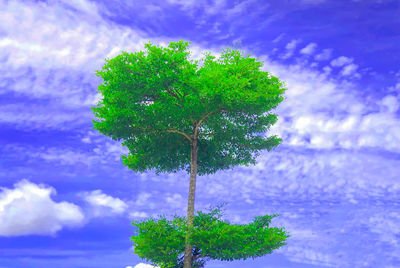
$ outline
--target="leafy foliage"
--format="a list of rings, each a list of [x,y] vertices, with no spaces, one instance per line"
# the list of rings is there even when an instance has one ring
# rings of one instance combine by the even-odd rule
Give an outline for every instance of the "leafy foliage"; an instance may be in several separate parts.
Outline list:
[[[268,228],[272,218],[278,216],[278,213],[271,216],[267,215],[255,218],[254,222],[247,225],[239,225],[235,224],[231,225],[226,221],[220,221],[220,212],[219,207],[206,214],[199,212],[194,218],[193,234],[189,241],[193,246],[193,256],[196,261],[194,261],[192,267],[203,267],[206,261],[213,259],[228,261],[258,257],[270,253],[281,246],[286,245],[285,239],[289,237],[281,228]],[[137,236],[132,236],[131,239],[134,243],[135,247],[134,252],[140,257],[152,262],[153,265],[157,265],[163,268],[174,268],[183,267],[183,257],[178,258],[179,255],[184,252],[185,244],[185,234],[188,229],[185,218],[176,216],[172,222],[167,221],[166,218],[159,215],[160,220],[150,219],[140,223],[134,221],[133,225],[139,227],[139,232]]]
[[[230,169],[238,165],[256,164],[255,157],[259,156],[258,151],[264,149],[271,150],[278,145],[282,139],[272,136],[266,139],[253,134],[265,131],[277,121],[277,114],[263,114],[278,105],[284,98],[279,95],[286,91],[279,79],[259,69],[263,64],[250,57],[243,58],[239,52],[227,49],[216,62],[215,57],[207,54],[202,67],[198,70],[197,62],[188,61],[187,56],[191,53],[185,52],[188,42],[181,41],[175,43],[171,42],[167,48],[161,48],[147,43],[148,55],[143,52],[130,53],[124,52],[106,62],[101,71],[97,71],[96,75],[103,78],[105,82],[97,88],[105,98],[98,102],[99,107],[91,107],[96,117],[105,119],[101,121],[92,120],[95,129],[117,141],[124,139],[123,145],[129,149],[130,154],[121,156],[123,164],[133,171],[142,172],[152,168],[156,168],[156,174],[176,172],[183,169],[190,174],[191,144],[195,126],[199,129],[198,137],[199,141],[197,172],[199,176],[214,173],[219,170]]]

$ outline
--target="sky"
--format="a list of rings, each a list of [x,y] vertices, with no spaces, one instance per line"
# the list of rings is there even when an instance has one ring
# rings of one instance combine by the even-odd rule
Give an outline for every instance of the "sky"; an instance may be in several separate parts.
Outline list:
[[[234,224],[248,224],[258,216],[280,214],[272,220],[270,227],[284,227],[290,236],[285,245],[264,256],[229,262],[214,260],[205,263],[208,268],[237,267],[283,268],[352,267],[394,268],[400,265],[400,2],[387,0],[358,0],[240,1],[168,0],[164,1],[68,0],[49,1],[15,0],[0,0],[0,268],[151,268],[150,263],[135,255],[131,238],[138,229],[130,223],[163,214],[171,221],[173,215],[186,217],[189,175],[183,171],[156,176],[154,169],[143,173],[135,173],[122,164],[121,156],[130,153],[126,147],[93,129],[94,114],[90,108],[96,106],[101,97],[96,88],[104,81],[94,73],[105,65],[105,58],[112,58],[124,51],[132,52],[143,51],[146,42],[165,47],[171,42],[190,41],[190,60],[200,60],[206,51],[217,57],[229,46],[240,46],[240,50],[263,62],[261,70],[269,72],[286,83],[285,99],[273,111],[279,119],[264,135],[282,137],[282,143],[271,151],[261,151],[256,165],[241,166],[196,178],[195,211],[209,212],[209,207],[225,202],[222,219]]]

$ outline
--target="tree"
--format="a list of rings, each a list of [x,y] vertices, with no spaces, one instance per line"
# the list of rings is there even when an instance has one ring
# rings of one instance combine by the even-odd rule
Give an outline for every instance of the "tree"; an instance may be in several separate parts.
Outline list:
[[[200,212],[194,218],[194,224],[195,230],[189,242],[193,245],[192,258],[192,268],[199,268],[204,267],[205,261],[210,259],[219,260],[248,259],[246,258],[261,256],[270,253],[281,246],[286,245],[285,240],[290,235],[286,235],[282,228],[268,228],[272,218],[279,214],[256,217],[254,222],[247,225],[231,225],[226,221],[223,222],[219,220],[220,215],[219,207],[208,214]],[[158,222],[153,219],[139,223],[135,221],[132,225],[139,227],[139,234],[131,237],[131,239],[135,244],[134,252],[141,258],[152,262],[152,265],[156,265],[162,268],[183,268],[184,264],[181,256],[178,260],[178,254],[184,253],[185,247],[185,239],[187,227],[185,219],[177,216],[172,222],[168,222],[163,216]],[[214,217],[215,213],[219,216]]]
[[[103,134],[109,136],[114,140],[124,139],[123,145],[129,149],[130,154],[121,156],[123,164],[135,172],[142,172],[155,168],[157,174],[185,169],[190,175],[187,215],[187,232],[185,242],[184,268],[190,268],[192,248],[189,242],[192,234],[196,179],[196,175],[212,174],[219,170],[224,170],[239,165],[255,165],[259,150],[265,149],[269,151],[278,145],[282,139],[272,136],[266,139],[252,134],[263,132],[277,121],[277,114],[265,114],[284,100],[281,95],[286,91],[279,79],[259,69],[264,64],[249,57],[243,58],[239,51],[226,49],[218,61],[214,61],[215,57],[207,53],[202,67],[198,69],[197,62],[188,61],[187,56],[191,53],[185,51],[189,43],[182,40],[178,42],[171,42],[166,49],[146,43],[147,55],[142,51],[134,53],[124,52],[106,62],[101,71],[96,71],[96,75],[102,77],[105,82],[98,87],[104,98],[98,103],[99,107],[91,107],[96,117],[106,119],[100,122],[93,120],[94,128]]]

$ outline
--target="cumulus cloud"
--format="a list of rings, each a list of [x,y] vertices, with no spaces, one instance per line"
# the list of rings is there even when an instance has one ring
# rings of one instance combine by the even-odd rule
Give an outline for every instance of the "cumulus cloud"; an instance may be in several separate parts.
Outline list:
[[[323,49],[322,53],[318,54],[313,58],[318,61],[328,60],[331,56],[332,52],[332,49]]]
[[[0,236],[4,236],[8,237],[12,236],[31,235],[47,235],[54,236],[60,230],[65,227],[81,227],[84,223],[85,217],[80,207],[74,204],[67,202],[56,202],[51,199],[50,195],[55,195],[57,191],[53,188],[35,184],[25,179],[13,185],[15,189],[9,189],[1,186],[2,191],[0,194]]]
[[[88,192],[84,192],[77,194],[80,196],[87,202],[91,205],[97,207],[103,207],[110,208],[113,213],[121,214],[122,213],[127,209],[128,205],[124,202],[118,198],[114,198],[110,196],[105,194],[100,190],[93,190],[95,191]],[[96,215],[103,215],[105,214],[100,214],[100,212],[96,211]]]
[[[296,48],[297,44],[301,41],[297,40],[292,40],[291,42],[286,45],[286,49],[288,50],[292,50]]]
[[[300,41],[298,38],[297,40],[293,40],[286,45],[286,47],[285,47],[287,52],[283,55],[281,57],[282,59],[286,59],[292,56],[295,48],[296,48],[297,44],[301,42]]]
[[[341,72],[341,75],[346,76],[353,74],[357,70],[358,66],[359,65],[354,64],[350,64],[344,67],[343,68]]]
[[[392,95],[387,95],[380,101],[381,111],[384,112],[395,113],[399,110],[399,106],[400,106],[398,98]]]
[[[330,62],[330,65],[334,67],[343,67],[340,73],[343,76],[349,76],[351,75],[356,78],[360,78],[361,77],[359,73],[356,72],[357,68],[358,70],[358,65],[353,63],[352,64],[353,60],[354,59],[343,56],[341,56],[335,59]]]
[[[314,53],[315,49],[317,46],[317,44],[313,43],[308,44],[307,46],[300,50],[300,52],[301,54],[310,55]]]
[[[337,67],[341,67],[342,66],[353,62],[353,60],[354,59],[343,56],[341,56],[335,59],[330,62],[331,66]]]

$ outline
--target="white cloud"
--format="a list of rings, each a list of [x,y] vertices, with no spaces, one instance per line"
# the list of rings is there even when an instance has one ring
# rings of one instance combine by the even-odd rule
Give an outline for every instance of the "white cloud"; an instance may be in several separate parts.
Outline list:
[[[333,69],[328,66],[324,66],[326,67],[323,67],[323,71],[327,74],[329,74],[332,70]]]
[[[59,2],[63,4],[86,14],[89,14],[96,17],[100,17],[98,15],[98,10],[97,5],[93,2],[88,1],[84,0],[58,0]]]
[[[354,64],[350,64],[344,67],[343,68],[341,72],[341,75],[346,76],[350,75],[354,73],[355,73],[355,72],[358,67],[358,65]]]
[[[383,112],[396,113],[399,109],[400,104],[399,103],[399,99],[395,97],[392,95],[387,95],[387,96],[383,98],[380,102],[381,110]]]
[[[134,204],[136,208],[142,207],[145,206],[150,209],[153,209],[157,206],[156,205],[153,200],[155,199],[151,197],[153,195],[147,192],[140,192],[138,196],[136,201]],[[129,217],[130,219],[143,218],[148,217],[148,215],[146,212],[140,211],[129,212]],[[148,199],[152,198],[151,199],[151,200]]]
[[[279,42],[277,41],[281,40],[281,38],[286,34],[284,33],[281,34],[272,41],[274,43]]]
[[[148,217],[148,214],[145,212],[140,212],[134,211],[136,212],[130,212],[129,214],[129,218],[132,219],[140,218],[144,218]]]
[[[153,266],[149,264],[147,264],[141,263],[137,265],[133,267],[133,268],[159,268],[159,266]],[[127,267],[125,268],[132,268],[132,267],[133,266],[129,266]]]
[[[137,206],[141,206],[149,203],[148,200],[151,196],[151,194],[149,193],[142,192],[138,197],[136,203]]]
[[[398,90],[400,90],[400,81],[398,84],[397,82],[394,86],[390,86],[388,89],[393,91]]]
[[[282,56],[281,57],[282,59],[286,59],[292,56],[294,51],[294,50],[299,42],[302,42],[298,39],[296,40],[290,40],[292,41],[288,43],[285,48],[286,48],[287,52]]]
[[[61,73],[57,73],[51,83],[58,84],[72,74],[68,73],[69,68],[73,69],[83,65],[88,67],[85,72],[89,75],[79,78],[83,83],[88,82],[94,77],[94,70],[104,62],[104,58],[114,55],[121,49],[131,50],[133,42],[120,48],[118,44],[128,37],[129,33],[121,29],[112,29],[105,23],[91,27],[85,20],[80,19],[79,15],[68,10],[63,11],[64,16],[56,18],[53,16],[61,12],[59,6],[53,5],[46,6],[36,5],[26,10],[24,5],[18,2],[12,2],[2,8],[2,16],[0,16],[0,23],[5,26],[9,26],[13,31],[8,32],[6,38],[0,41],[0,47],[13,61],[6,62],[4,67],[7,71],[2,74],[6,77],[15,77],[15,69],[28,65],[33,67],[37,82],[32,84],[33,88],[28,90],[27,85],[16,80],[14,90],[18,88],[19,93],[32,93],[39,97],[52,95],[57,96],[68,104],[72,101],[81,106],[82,98],[72,98],[80,91],[72,90],[69,85],[63,90],[50,90],[42,88],[47,76],[51,75],[47,69],[53,68],[57,69],[61,67],[65,70]],[[21,17],[20,10],[24,10],[28,13]],[[145,39],[136,46],[144,46]],[[19,20],[12,19],[19,16]],[[40,17],[35,18],[39,13]],[[57,24],[52,23],[57,20]],[[112,41],[115,37],[114,45]]]
[[[151,4],[149,4],[143,7],[146,9],[146,12],[143,12],[142,15],[143,16],[150,18],[156,19],[157,17],[159,18],[162,13],[162,8],[160,6]]]
[[[317,48],[317,44],[313,43],[308,44],[307,46],[300,50],[300,53],[303,54],[309,55],[313,54],[313,51],[314,53],[316,46]]]
[[[322,53],[318,54],[313,58],[318,61],[327,60],[331,57],[332,51],[332,49],[323,49]]]
[[[71,127],[74,123],[83,124],[94,114],[87,108],[96,104],[102,97],[93,89],[97,86],[92,80],[103,81],[94,75],[95,70],[99,70],[104,64],[104,59],[114,56],[123,50],[133,52],[145,49],[143,44],[150,40],[154,45],[159,43],[166,47],[171,40],[148,38],[144,38],[142,33],[126,27],[122,27],[105,23],[90,23],[79,14],[63,9],[55,4],[47,4],[33,5],[26,9],[24,4],[16,0],[7,4],[0,3],[1,10],[0,23],[7,29],[14,29],[6,33],[6,38],[0,39],[0,45],[1,57],[8,57],[8,61],[2,63],[3,72],[1,81],[13,81],[3,88],[8,92],[14,92],[25,97],[39,99],[51,97],[52,101],[47,105],[31,105],[36,112],[32,114],[30,110],[20,110],[20,104],[11,104],[0,106],[0,122],[17,123],[16,127],[20,126],[27,130],[39,127],[65,129]],[[193,59],[203,58],[201,53],[207,50],[192,44],[190,48]],[[79,108],[83,109],[86,116],[82,116],[82,111],[75,113]],[[215,55],[219,55],[220,51],[211,51]],[[27,13],[21,18],[21,10]],[[63,16],[55,17],[61,11]],[[25,66],[32,66],[31,72]],[[55,112],[48,114],[48,109]]]
[[[353,75],[354,78],[359,78],[361,77],[359,73],[356,72],[357,68],[358,70],[358,65],[353,63],[352,64],[353,60],[354,59],[343,56],[341,56],[335,59],[330,62],[331,66],[336,67],[343,67],[340,73],[343,76],[348,76]]]
[[[191,16],[194,16],[194,13],[195,9],[204,5],[205,1],[189,0],[168,0],[166,1],[170,4],[181,6],[179,7]]]
[[[296,48],[297,44],[301,41],[297,40],[292,40],[291,42],[286,45],[286,49],[288,50],[292,50]]]
[[[86,201],[93,206],[106,207],[111,208],[112,212],[115,213],[120,214],[124,212],[128,207],[127,204],[118,198],[114,198],[108,195],[102,193],[101,190],[93,190],[95,191],[88,192],[84,192],[77,194],[80,196]]]
[[[218,34],[222,31],[218,28],[221,26],[221,23],[217,22],[213,25],[213,27],[214,28],[210,29],[209,33],[216,34]]]
[[[325,73],[320,73],[317,71],[306,70],[304,66],[299,65],[282,68],[277,64],[270,61],[265,57],[253,55],[264,60],[267,70],[286,82],[287,90],[285,95],[287,98],[281,103],[277,109],[278,113],[282,114],[281,118],[270,130],[268,135],[277,135],[285,139],[290,132],[291,138],[286,143],[294,146],[302,144],[302,146],[317,148],[329,148],[332,146],[348,146],[350,143],[352,148],[364,147],[373,144],[378,144],[382,138],[382,134],[378,133],[376,127],[371,125],[365,128],[360,128],[360,125],[365,124],[368,116],[360,116],[368,111],[372,112],[375,107],[364,100],[357,100],[354,89],[355,85],[344,81],[341,85],[327,79],[327,75],[331,70],[327,65],[324,69]],[[394,135],[397,131],[394,126],[399,125],[399,120],[385,113],[381,117],[386,119],[380,121],[381,126],[379,128],[387,130],[383,135],[396,142],[381,144],[385,149],[396,148],[400,149],[400,139],[396,140],[397,135]],[[348,127],[341,128],[340,125],[346,125],[345,121],[355,116],[359,118],[356,123]],[[294,123],[301,118],[309,118],[308,125],[298,126]],[[364,140],[371,134],[375,142],[371,143],[365,142],[358,143],[357,140]],[[283,117],[291,118],[290,122],[285,121]],[[329,140],[329,143],[321,143],[322,140],[326,141]],[[310,143],[305,138],[309,136]],[[342,58],[343,63],[348,61]],[[274,132],[279,129],[283,131]],[[340,89],[344,87],[348,90]]]
[[[6,88],[11,91],[38,99],[46,97],[53,99],[48,106],[31,105],[37,113],[33,114],[28,110],[21,110],[21,104],[13,104],[5,105],[0,108],[0,121],[12,123],[23,128],[51,128],[64,129],[73,127],[78,123],[82,124],[90,120],[91,111],[87,111],[88,106],[94,105],[99,98],[99,94],[93,94],[93,89],[87,90],[80,85],[91,83],[90,79],[95,69],[99,69],[104,63],[106,55],[114,54],[121,50],[134,51],[142,50],[147,39],[127,28],[100,23],[94,26],[78,19],[77,15],[72,13],[55,21],[54,15],[59,7],[50,5],[44,9],[43,5],[32,6],[30,10],[31,14],[45,14],[33,20],[34,15],[24,16],[22,23],[13,18],[19,17],[18,9],[23,5],[17,1],[2,7],[1,22],[7,24],[8,29],[16,29],[7,33],[7,39],[3,39],[2,46],[10,58],[21,59],[22,66],[29,65],[33,67],[33,74],[27,73],[9,60],[5,65],[3,76],[16,80]],[[355,96],[347,97],[353,91],[349,88],[342,89],[344,85],[327,79],[332,69],[328,66],[323,67],[324,72],[312,71],[300,65],[290,67],[275,63],[265,58],[264,63],[265,70],[270,71],[272,67],[282,80],[288,82],[287,99],[280,106],[301,110],[291,114],[293,122],[301,116],[319,116],[314,109],[327,111],[326,118],[337,121],[345,119],[332,117],[328,112],[341,107],[344,114],[359,104],[365,110],[369,107]],[[85,157],[85,153],[63,152],[50,148],[35,155],[49,161],[60,161],[64,164],[90,163],[94,158]],[[120,161],[121,152],[117,149],[121,144],[117,142],[108,142],[93,150],[98,156],[112,155],[116,161]],[[343,56],[331,61],[332,66],[343,66],[342,75],[347,76],[354,74],[356,67],[352,59]],[[191,59],[198,59],[202,57],[202,52],[211,50],[190,44]],[[300,40],[293,40],[286,45],[287,52],[290,56]],[[59,58],[56,54],[63,50],[76,51],[76,54],[68,54],[69,61],[65,61],[65,56]],[[301,142],[304,138],[300,133],[292,133],[292,143]],[[331,49],[324,49],[322,54],[316,55],[317,60],[327,59]],[[152,40],[153,44],[167,45],[171,40],[165,39]],[[211,53],[219,58],[221,49],[212,49]],[[286,122],[281,124],[288,131],[293,128]],[[352,136],[362,135],[356,127]],[[50,34],[37,30],[37,29],[51,29]],[[82,142],[92,142],[92,138],[86,137]],[[51,73],[45,68],[53,68],[57,70]],[[325,133],[326,139],[331,138],[331,133]],[[290,97],[300,93],[296,100]],[[64,109],[66,106],[77,112]],[[85,113],[76,109],[79,108],[85,109]],[[96,140],[93,144],[98,144],[102,140]],[[317,146],[314,139],[313,146]],[[45,50],[41,44],[45,44]],[[321,93],[329,89],[326,93]]]
[[[353,62],[353,60],[354,59],[343,56],[341,56],[335,59],[330,62],[331,66],[337,67],[341,67],[342,66]]]
[[[212,4],[215,4],[213,5],[206,5],[207,2],[205,2],[205,6],[203,6],[203,10],[208,16],[214,15],[218,13],[222,10],[224,10],[226,4],[226,0],[215,0],[217,1],[212,1]]]
[[[182,208],[182,204],[185,204],[186,202],[186,201],[182,196],[182,195],[174,193],[172,197],[167,196],[166,199],[166,203],[170,205],[174,208]]]
[[[79,206],[66,202],[54,202],[49,196],[56,193],[55,188],[34,184],[25,179],[13,185],[15,189],[8,189],[4,187],[0,187],[3,190],[0,193],[0,236],[4,236],[8,237],[12,236],[31,235],[48,235],[53,236],[64,227],[81,227],[84,223],[85,218]]]
[[[35,98],[51,97],[53,101],[50,107],[34,106],[36,113],[32,115],[30,111],[21,109],[21,104],[4,105],[0,110],[0,120],[18,125],[24,128],[30,125],[36,127],[52,127],[60,129],[71,127],[77,122],[87,122],[88,118],[82,115],[82,111],[74,112],[59,109],[64,106],[87,109],[91,104],[95,104],[93,90],[86,92],[83,88],[76,85],[90,82],[91,74],[104,63],[104,57],[121,49],[132,51],[142,50],[146,40],[128,28],[118,27],[111,27],[101,23],[93,26],[84,22],[76,22],[76,15],[71,14],[72,18],[66,17],[58,18],[56,25],[50,14],[55,13],[55,6],[47,6],[47,12],[39,6],[32,6],[31,11],[35,14],[45,14],[34,20],[27,16],[21,24],[11,18],[19,16],[17,11],[21,4],[15,1],[13,5],[3,7],[3,22],[17,30],[7,33],[8,46],[3,44],[12,58],[24,58],[23,65],[32,65],[37,79],[33,82],[29,80],[29,75],[23,72],[4,72],[10,77],[18,76],[15,82],[6,89],[30,96],[35,92]],[[328,66],[323,67],[324,73],[309,70],[300,65],[289,67],[265,59],[264,64],[265,70],[277,72],[282,80],[288,82],[287,98],[280,107],[290,107],[301,110],[289,114],[293,117],[292,123],[297,118],[311,114],[312,118],[319,115],[312,110],[323,110],[327,112],[323,121],[333,120],[339,121],[344,119],[332,117],[328,112],[341,107],[344,113],[359,105],[364,109],[368,107],[355,96],[348,98],[350,87],[347,92],[343,88],[344,84],[338,84],[327,79],[332,69]],[[63,152],[53,149],[47,149],[47,153],[41,152],[39,156],[48,161],[61,161],[65,164],[90,163],[91,159],[83,154]],[[108,142],[94,149],[97,157],[112,154],[116,161],[120,161],[121,151],[116,150],[121,145],[116,142]],[[46,65],[52,68],[77,68],[88,75],[80,77],[81,72],[75,71],[67,72],[63,70],[58,71],[49,79],[51,74],[41,67]],[[50,56],[51,60],[45,57],[52,51],[57,52],[64,50],[78,51],[78,54],[69,54],[69,62],[65,62],[65,57]],[[198,59],[202,57],[201,52],[210,51],[191,43],[190,50],[192,52],[191,59]],[[332,61],[332,66],[342,66],[346,63],[351,63],[352,59],[342,56]],[[290,55],[300,40],[293,40],[285,46]],[[343,67],[342,75],[348,75],[356,69],[355,64]],[[292,143],[301,143],[304,138],[300,133],[292,133]],[[326,59],[330,53],[331,49],[324,49],[322,54],[315,56],[319,60]],[[157,39],[154,43],[166,46],[171,40],[166,39]],[[52,28],[52,34],[48,36],[40,31],[34,29]],[[310,137],[310,141],[314,140],[311,146],[324,146],[316,141],[321,138],[321,132],[318,139]],[[6,63],[6,70],[12,70],[16,67],[12,61]],[[31,45],[36,45],[37,51],[29,49],[28,45],[17,47],[24,42]],[[221,50],[213,49],[211,53],[219,58]],[[293,131],[289,123],[282,123],[285,129]],[[362,135],[356,127],[351,136]],[[82,36],[86,36],[88,45],[82,45]],[[46,52],[38,45],[42,43],[47,44]],[[327,139],[332,138],[332,133],[325,133]],[[61,44],[58,37],[63,34],[65,35]],[[20,77],[28,77],[22,84]],[[92,140],[87,137],[83,140],[88,142]],[[296,94],[300,94],[296,99],[292,99]],[[64,85],[61,80],[68,80]],[[23,36],[17,33],[26,32]],[[341,137],[347,141],[349,137]],[[52,114],[47,113],[50,108]],[[49,39],[53,35],[55,39]],[[83,105],[82,99],[86,100]],[[97,140],[97,144],[102,140]],[[334,143],[338,145],[339,141]]]
[[[242,1],[237,3],[239,4],[235,4],[233,8],[225,10],[227,17],[230,18],[234,16],[236,16],[240,14],[244,14],[244,13],[249,6],[256,3],[256,0],[246,0]]]
[[[79,152],[70,148],[55,147],[37,148],[33,147],[27,150],[31,151],[30,156],[31,157],[39,158],[47,162],[54,163],[59,163],[63,165],[68,165],[75,166],[81,164],[85,165],[90,167],[91,163],[98,160],[102,160],[102,163],[107,163],[111,158],[115,161],[121,161],[121,154],[125,154],[129,153],[129,150],[117,143],[112,143],[108,141],[102,142],[104,138],[97,133],[97,136],[89,134],[91,138],[94,137],[95,147],[92,152],[90,157],[87,152],[83,150]],[[16,146],[18,145],[11,145],[11,144],[4,148],[9,148],[17,154],[22,154],[27,148]],[[88,133],[92,133],[91,131]]]

